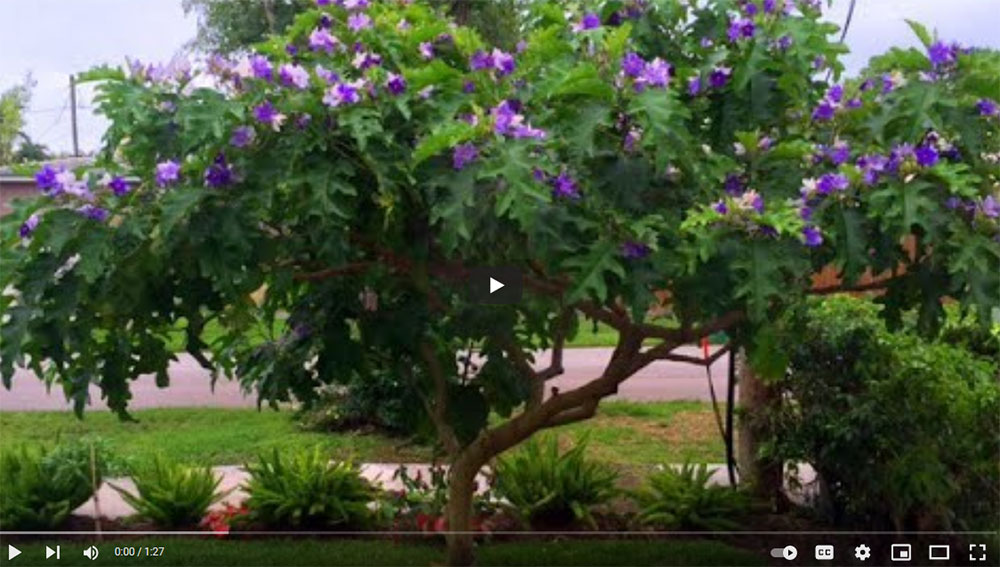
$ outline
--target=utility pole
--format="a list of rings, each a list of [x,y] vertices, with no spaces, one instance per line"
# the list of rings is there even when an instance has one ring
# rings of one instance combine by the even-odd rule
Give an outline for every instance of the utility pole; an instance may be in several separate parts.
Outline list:
[[[80,156],[78,140],[77,117],[76,88],[75,76],[71,73],[70,78],[70,95],[71,117],[72,136],[73,146],[73,155],[76,157]]]

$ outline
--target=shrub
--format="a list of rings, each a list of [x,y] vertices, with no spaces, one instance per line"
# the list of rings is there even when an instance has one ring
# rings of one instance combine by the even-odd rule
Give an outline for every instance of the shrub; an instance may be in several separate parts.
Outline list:
[[[0,529],[11,530],[39,530],[54,529],[60,526],[74,510],[83,504],[93,495],[94,487],[100,485],[104,470],[103,459],[97,451],[94,470],[98,478],[93,478],[90,455],[90,446],[78,443],[58,446],[54,448],[21,446],[4,450],[0,455],[0,486],[4,492],[0,502]]]
[[[750,511],[750,498],[745,492],[730,487],[710,484],[712,473],[704,464],[695,466],[686,463],[679,470],[669,466],[648,477],[645,487],[633,494],[640,507],[638,521],[644,525],[668,529],[695,530],[733,530],[740,526],[739,519]]]
[[[837,525],[900,529],[995,529],[1000,507],[1000,438],[1000,395],[996,366],[959,347],[928,341],[907,333],[889,333],[878,317],[878,306],[862,300],[840,297],[811,303],[789,321],[786,343],[790,358],[790,371],[780,384],[789,401],[775,418],[776,436],[766,449],[787,461],[812,463],[821,477],[821,507]]]
[[[132,478],[135,483],[137,494],[117,486],[111,485],[135,511],[138,516],[148,520],[162,528],[190,528],[198,525],[210,506],[222,500],[229,492],[219,492],[221,477],[215,474],[209,466],[193,468],[157,456],[149,465],[135,468]]]
[[[248,464],[246,467],[251,476],[245,488],[250,495],[246,503],[251,520],[276,528],[357,528],[369,525],[373,517],[369,504],[374,500],[375,490],[360,474],[359,469],[347,462],[332,462],[317,449],[310,451],[301,451],[284,456],[276,450],[269,456],[263,453],[256,464]]]
[[[523,523],[532,527],[556,527],[568,525],[574,521],[582,521],[592,527],[596,527],[591,512],[591,508],[609,501],[616,493],[617,473],[605,465],[587,460],[584,455],[587,444],[586,439],[580,441],[571,450],[560,453],[557,439],[553,437],[547,444],[531,440],[521,449],[508,456],[498,459],[494,472],[494,488],[497,495],[508,502],[509,506],[520,518]]]
[[[390,435],[408,435],[421,430],[426,422],[424,410],[413,390],[399,379],[394,372],[387,370],[374,370],[370,374],[354,376],[347,384],[325,392],[314,402],[299,414],[299,421],[304,429],[320,431],[336,431],[372,428]]]

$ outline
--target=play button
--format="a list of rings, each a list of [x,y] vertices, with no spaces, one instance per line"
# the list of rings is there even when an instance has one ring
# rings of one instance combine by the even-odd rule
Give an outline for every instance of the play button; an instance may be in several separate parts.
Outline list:
[[[469,271],[469,299],[475,302],[489,304],[510,304],[520,301],[522,284],[520,271],[514,266],[475,267]]]
[[[12,545],[8,545],[8,562],[22,553],[18,548],[17,548]]]

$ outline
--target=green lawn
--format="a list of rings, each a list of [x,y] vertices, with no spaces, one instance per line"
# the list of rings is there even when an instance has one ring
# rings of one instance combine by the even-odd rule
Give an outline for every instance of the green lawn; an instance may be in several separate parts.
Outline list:
[[[274,539],[245,541],[164,537],[93,542],[100,549],[97,562],[84,558],[82,551],[91,541],[53,541],[48,543],[61,546],[60,566],[121,565],[179,566],[194,565],[254,567],[261,566],[420,566],[441,565],[444,560],[444,548],[429,541],[422,543],[402,543],[385,540],[306,540]],[[566,541],[497,543],[482,545],[477,551],[478,564],[485,566],[576,566],[655,566],[703,565],[754,566],[767,564],[760,555],[715,541],[701,540],[652,540],[648,541]],[[16,543],[23,554],[14,561],[19,565],[50,565],[44,559],[44,542]],[[164,546],[162,557],[141,559],[115,556],[115,546],[135,548]]]
[[[290,411],[197,408],[142,410],[134,412],[136,423],[122,422],[108,412],[87,412],[81,422],[70,412],[0,412],[0,449],[24,442],[52,442],[94,435],[106,440],[117,453],[144,461],[158,452],[179,461],[214,464],[239,464],[275,447],[287,449],[321,446],[335,458],[367,462],[419,462],[431,459],[429,448],[410,445],[404,440],[370,434],[310,432],[299,430]],[[589,433],[591,455],[599,460],[631,467],[689,460],[696,462],[722,462],[724,449],[712,420],[710,405],[698,402],[631,403],[627,402],[603,403],[596,418],[552,431],[567,442]]]

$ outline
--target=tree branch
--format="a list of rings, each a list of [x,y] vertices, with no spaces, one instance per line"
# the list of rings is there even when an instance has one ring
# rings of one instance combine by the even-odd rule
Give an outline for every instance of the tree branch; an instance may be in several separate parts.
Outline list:
[[[460,451],[461,447],[454,431],[448,423],[447,416],[447,404],[448,400],[447,383],[444,372],[433,346],[429,341],[425,340],[420,343],[420,353],[426,365],[431,377],[433,386],[433,403],[424,396],[425,407],[431,419],[448,454],[454,456]]]
[[[372,262],[356,262],[341,266],[313,272],[301,272],[293,275],[293,279],[297,281],[314,281],[328,279],[341,276],[362,273],[366,271],[376,263]]]

